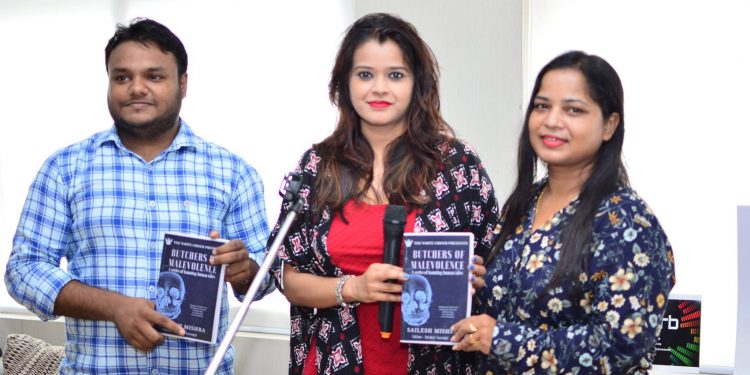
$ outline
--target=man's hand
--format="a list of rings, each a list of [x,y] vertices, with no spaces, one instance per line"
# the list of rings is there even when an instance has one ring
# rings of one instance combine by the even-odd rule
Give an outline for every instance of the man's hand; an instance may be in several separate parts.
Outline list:
[[[155,310],[155,304],[147,299],[130,297],[106,290],[89,286],[77,281],[71,281],[62,288],[55,302],[55,314],[82,319],[95,320],[104,320],[114,322],[118,330],[128,343],[138,350],[148,352],[164,341],[165,337],[155,329],[154,325],[161,326],[181,336],[185,334],[184,328]]]
[[[114,316],[114,322],[120,333],[130,345],[143,352],[149,352],[159,345],[165,340],[165,336],[154,328],[154,324],[163,327],[182,337],[185,333],[183,328],[175,322],[155,310],[155,306],[153,302],[146,299],[128,297],[122,296],[124,300],[119,303]]]
[[[225,277],[225,281],[229,282],[237,293],[244,295],[247,291],[251,282],[258,271],[259,267],[254,261],[249,258],[249,254],[242,240],[232,240],[213,250],[213,255],[210,259],[211,265],[217,265],[226,264]],[[212,231],[209,236],[214,239],[219,238],[219,231]]]

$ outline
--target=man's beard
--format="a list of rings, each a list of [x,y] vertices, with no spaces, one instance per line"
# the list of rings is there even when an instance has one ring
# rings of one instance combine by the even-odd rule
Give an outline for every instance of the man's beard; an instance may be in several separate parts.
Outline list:
[[[146,123],[134,124],[115,114],[110,105],[110,113],[114,121],[115,126],[118,131],[132,136],[137,138],[146,139],[153,139],[165,133],[174,127],[177,123],[181,106],[181,97],[178,95],[173,103],[162,116],[156,117],[151,121]]]

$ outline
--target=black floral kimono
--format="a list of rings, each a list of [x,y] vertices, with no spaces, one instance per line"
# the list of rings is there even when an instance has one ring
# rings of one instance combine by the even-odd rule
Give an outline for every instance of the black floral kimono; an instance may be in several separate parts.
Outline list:
[[[487,174],[476,153],[471,146],[460,141],[438,145],[444,159],[432,182],[431,201],[418,209],[413,232],[472,231],[476,239],[475,254],[487,257],[496,233],[499,214],[493,187]],[[360,374],[364,373],[360,333],[356,314],[352,309],[339,307],[315,309],[292,305],[291,309],[290,374],[301,374],[307,355],[319,356],[318,374]],[[303,175],[301,193],[306,199],[302,213],[291,229],[279,252],[281,259],[300,271],[322,276],[340,276],[344,273],[333,263],[327,250],[327,236],[333,219],[329,209],[317,217],[312,213],[309,204],[315,193],[315,181],[318,176],[317,167],[321,159],[312,148],[304,154],[295,170]],[[409,350],[408,370],[412,374],[471,374],[475,372],[476,357],[474,353],[453,352],[449,346],[410,345]],[[290,206],[285,204],[269,241],[273,241]],[[273,271],[282,290],[281,269],[279,264]],[[317,339],[317,353],[308,353],[313,337]]]

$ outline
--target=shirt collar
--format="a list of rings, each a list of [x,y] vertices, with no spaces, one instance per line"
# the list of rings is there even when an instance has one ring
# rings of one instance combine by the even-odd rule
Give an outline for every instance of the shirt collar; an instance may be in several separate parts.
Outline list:
[[[196,136],[186,122],[180,118],[179,123],[180,128],[172,143],[165,151],[166,152],[174,151],[186,148],[195,150],[197,146],[197,141]],[[119,136],[115,125],[113,124],[109,130],[103,132],[97,143],[100,146],[109,143],[113,144],[117,147],[124,150],[127,149],[123,144]]]

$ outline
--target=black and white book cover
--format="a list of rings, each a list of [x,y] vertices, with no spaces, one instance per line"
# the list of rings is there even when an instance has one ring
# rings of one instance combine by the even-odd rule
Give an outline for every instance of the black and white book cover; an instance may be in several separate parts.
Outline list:
[[[176,233],[165,233],[156,300],[156,310],[182,326],[185,331],[185,336],[179,336],[159,325],[156,329],[168,336],[208,343],[216,343],[224,284],[225,265],[215,266],[208,263],[214,249],[224,244],[227,240]]]
[[[449,327],[460,320],[469,316],[471,307],[471,286],[469,282],[469,264],[473,255],[474,241],[473,233],[468,232],[438,232],[434,233],[404,233],[404,272],[410,276],[403,286],[401,309],[402,315],[400,342],[407,343],[442,345],[455,345],[450,340],[452,333]]]

